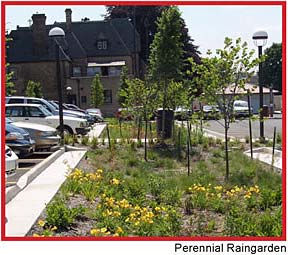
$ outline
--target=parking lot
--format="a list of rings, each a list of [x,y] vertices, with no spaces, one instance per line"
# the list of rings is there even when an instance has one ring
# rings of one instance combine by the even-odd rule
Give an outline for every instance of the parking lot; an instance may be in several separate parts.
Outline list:
[[[18,167],[15,172],[15,174],[8,176],[6,180],[6,187],[10,187],[16,184],[20,177],[26,173],[31,169],[41,162],[46,158],[52,154],[54,152],[34,152],[33,154],[29,156],[24,158],[18,159]]]
[[[231,124],[228,133],[229,136],[240,139],[249,136],[249,119],[236,119],[236,121]],[[274,114],[273,118],[268,118],[264,120],[264,136],[272,140],[274,131],[274,127],[276,127],[276,133],[282,134],[282,114]],[[224,120],[211,120],[203,122],[203,127],[205,131],[220,138],[224,138]],[[251,120],[252,128],[252,134],[253,138],[260,138],[260,124],[259,120]]]

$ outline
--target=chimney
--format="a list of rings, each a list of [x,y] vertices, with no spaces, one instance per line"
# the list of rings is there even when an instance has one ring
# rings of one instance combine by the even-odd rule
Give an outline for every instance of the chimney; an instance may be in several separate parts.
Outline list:
[[[70,32],[71,31],[72,21],[72,11],[70,8],[65,10],[66,16],[66,26],[67,32]]]
[[[46,18],[45,14],[33,14],[32,18],[33,24],[32,23],[33,41],[33,49],[34,55],[41,56],[46,55],[48,51],[48,36],[47,34],[45,22],[46,22]]]

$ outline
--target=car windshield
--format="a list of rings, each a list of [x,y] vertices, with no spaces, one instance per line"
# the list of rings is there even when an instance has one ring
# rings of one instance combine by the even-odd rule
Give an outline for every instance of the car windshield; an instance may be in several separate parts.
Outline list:
[[[38,105],[40,110],[47,116],[52,116],[54,115],[43,106],[42,105]]]
[[[248,107],[248,102],[243,101],[241,102],[236,102],[235,101],[234,106],[239,107]]]
[[[46,99],[46,106],[47,104],[50,109],[52,108],[54,111],[58,109],[54,106],[54,103],[53,105],[50,101],[49,103]]]

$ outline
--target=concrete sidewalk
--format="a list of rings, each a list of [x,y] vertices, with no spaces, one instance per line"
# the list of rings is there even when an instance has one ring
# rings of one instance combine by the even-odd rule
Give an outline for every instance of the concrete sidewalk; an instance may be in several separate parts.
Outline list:
[[[66,176],[71,170],[75,168],[86,152],[85,150],[72,151],[66,152],[58,158],[39,175],[26,187],[22,191],[18,193],[16,197],[6,204],[6,211],[5,211],[7,222],[5,228],[5,237],[21,237],[25,236],[46,206],[55,195],[66,178]]]

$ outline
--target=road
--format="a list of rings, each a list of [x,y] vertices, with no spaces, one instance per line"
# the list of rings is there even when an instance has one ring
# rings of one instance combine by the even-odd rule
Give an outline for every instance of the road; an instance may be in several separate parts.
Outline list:
[[[238,119],[235,122],[231,123],[228,133],[229,136],[237,138],[244,138],[248,136],[249,136],[249,120],[247,119],[242,120]],[[282,115],[278,114],[279,115],[274,115],[274,118],[265,119],[264,124],[264,136],[267,138],[273,138],[274,128],[275,126],[276,128],[276,132],[281,134],[282,136]],[[216,137],[223,138],[224,136],[224,126],[223,128],[224,121],[222,120],[208,120],[210,121],[205,121],[203,124],[203,128],[208,130],[208,134],[210,130],[212,134],[216,136]],[[252,126],[252,134],[253,138],[259,138],[260,136],[260,125],[259,120],[255,120],[251,122]]]

